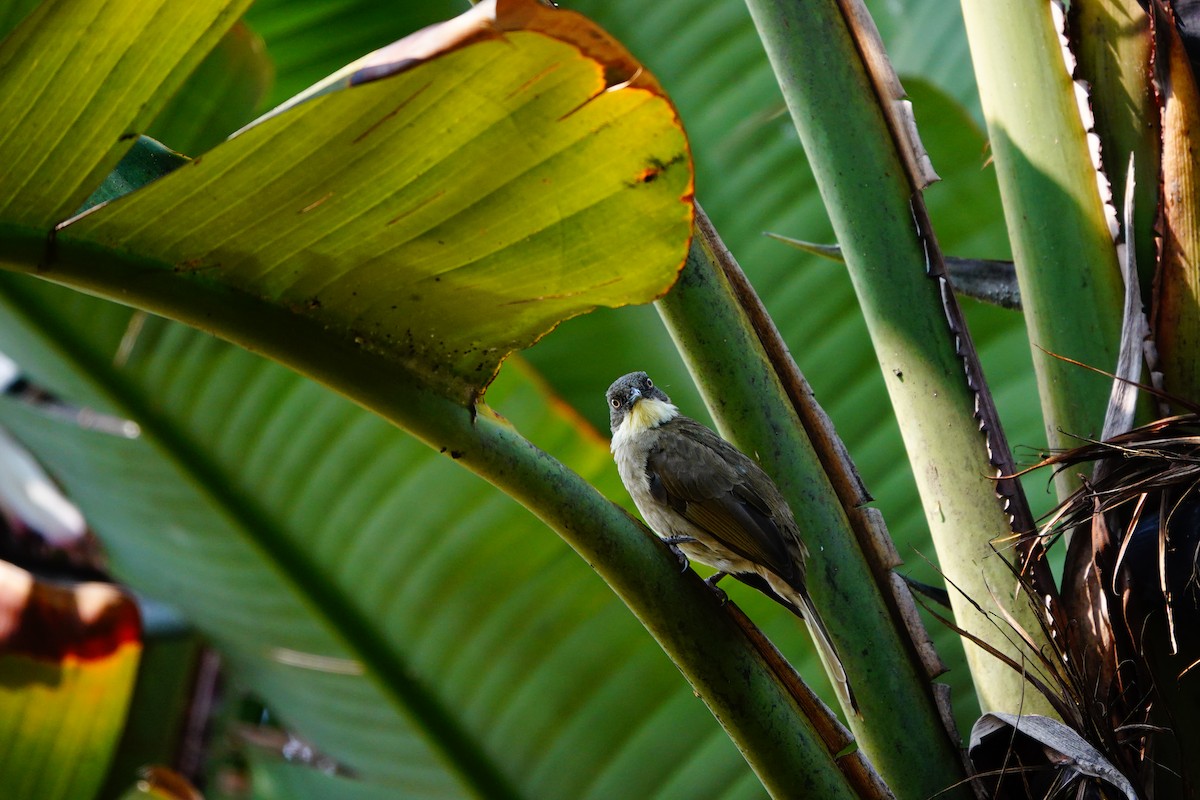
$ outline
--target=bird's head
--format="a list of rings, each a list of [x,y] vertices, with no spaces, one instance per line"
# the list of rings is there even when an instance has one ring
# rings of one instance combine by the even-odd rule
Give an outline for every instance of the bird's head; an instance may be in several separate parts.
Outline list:
[[[639,371],[625,375],[613,383],[607,391],[606,396],[609,406],[611,427],[614,434],[624,425],[633,433],[655,427],[678,415],[678,409],[672,405],[668,396],[654,384],[647,374]]]

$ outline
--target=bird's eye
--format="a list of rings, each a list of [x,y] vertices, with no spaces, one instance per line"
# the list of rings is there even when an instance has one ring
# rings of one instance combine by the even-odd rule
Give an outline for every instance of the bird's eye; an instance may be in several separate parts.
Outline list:
[[[651,379],[647,378],[646,377],[645,384],[646,388],[652,388],[654,385]]]
[[[616,398],[612,398],[610,401],[611,406],[615,409],[619,408],[621,404],[620,400]]]

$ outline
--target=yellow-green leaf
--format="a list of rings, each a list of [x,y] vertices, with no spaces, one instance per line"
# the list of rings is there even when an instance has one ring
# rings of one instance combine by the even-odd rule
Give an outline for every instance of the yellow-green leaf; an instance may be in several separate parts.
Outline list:
[[[215,145],[252,120],[262,107],[262,103],[273,82],[274,68],[261,38],[244,23],[240,22],[226,33],[219,43],[200,64],[151,125],[147,134],[179,152],[193,157]]]
[[[70,214],[96,188],[193,69],[249,5],[249,0],[198,0],[181,4],[169,0],[44,0],[0,44],[0,108],[5,122],[0,135],[0,172],[5,190],[0,200],[0,216],[5,222],[47,230]]]
[[[160,281],[164,270],[196,284],[229,287],[314,320],[334,333],[394,360],[409,372],[464,401],[483,389],[506,354],[532,343],[561,320],[597,307],[648,301],[666,291],[676,277],[690,237],[692,176],[686,140],[673,107],[657,85],[615,41],[577,13],[548,9],[532,0],[501,0],[379,51],[201,158],[143,189],[62,228],[57,241],[105,248],[144,261],[146,286]],[[146,287],[126,284],[134,297]]]

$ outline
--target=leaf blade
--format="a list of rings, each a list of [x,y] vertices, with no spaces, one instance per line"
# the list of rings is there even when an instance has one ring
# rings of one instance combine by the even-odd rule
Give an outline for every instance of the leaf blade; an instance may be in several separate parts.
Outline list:
[[[476,749],[514,779],[518,796],[576,797],[626,744],[621,728],[597,741],[586,719],[600,714],[636,729],[650,723],[688,731],[707,750],[712,790],[744,782],[751,773],[734,748],[661,652],[586,565],[516,505],[422,444],[310,382],[202,334],[151,318],[124,366],[97,370],[95,398],[109,397],[108,407],[145,413],[144,436],[136,453],[106,455],[85,440],[110,448],[114,437],[62,428],[7,402],[0,409],[94,518],[121,575],[154,595],[169,595],[228,653],[235,670],[293,725],[330,754],[357,770],[365,786],[408,788],[413,797],[458,797],[473,778],[469,767],[431,752],[420,699],[405,701],[395,681],[410,680],[434,707],[439,703]],[[64,316],[46,331],[71,358],[40,373],[51,380],[75,364],[96,365],[121,337],[128,311],[23,279],[3,275],[13,302],[41,319],[64,298]],[[619,491],[604,444],[546,411],[538,389],[509,369],[491,393],[516,423],[547,440],[590,479]],[[636,784],[654,794],[697,766],[657,759]],[[637,681],[622,681],[618,694],[593,681],[613,663],[637,664]],[[369,620],[370,631],[392,655],[373,654],[354,631],[356,615]],[[571,770],[537,742],[551,742],[572,751]],[[349,614],[327,601],[331,592],[353,595]],[[324,564],[325,576],[288,565],[298,559]],[[380,668],[380,659],[407,665],[407,672]],[[6,335],[0,348],[24,356]],[[277,528],[278,537],[264,536],[260,525]],[[540,666],[549,652],[557,669]],[[213,489],[218,476],[232,488]]]
[[[431,61],[351,89],[323,94],[270,117],[163,180],[60,228],[58,241],[134,253],[149,266],[204,285],[221,284],[310,318],[366,349],[393,358],[407,370],[463,401],[482,390],[507,352],[531,344],[562,319],[596,307],[647,301],[667,290],[683,261],[691,220],[691,166],[684,136],[672,107],[646,76],[609,88],[610,70],[631,70],[625,51],[602,52],[602,64],[573,43],[539,31],[504,31],[503,36],[452,49]]]
[[[249,3],[245,0],[207,0],[182,6],[160,0],[154,2],[87,0],[51,0],[35,8],[0,45],[0,106],[8,110],[8,121],[0,137],[0,162],[6,165],[6,192],[0,200],[0,214],[5,221],[45,231],[74,211],[120,160],[136,133],[141,131]]]

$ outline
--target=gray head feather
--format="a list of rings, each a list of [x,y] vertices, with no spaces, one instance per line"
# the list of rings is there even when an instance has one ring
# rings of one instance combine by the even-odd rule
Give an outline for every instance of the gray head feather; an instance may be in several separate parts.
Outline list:
[[[611,428],[615,432],[634,403],[641,398],[652,398],[670,402],[669,397],[655,385],[645,372],[637,371],[625,375],[613,382],[606,392],[606,397],[609,407]]]

